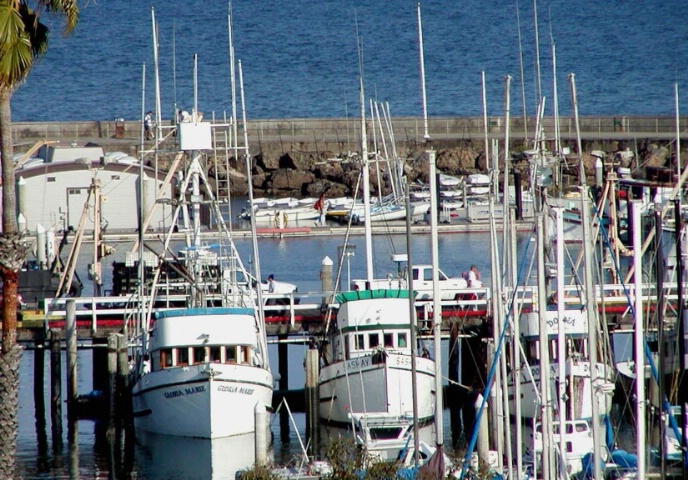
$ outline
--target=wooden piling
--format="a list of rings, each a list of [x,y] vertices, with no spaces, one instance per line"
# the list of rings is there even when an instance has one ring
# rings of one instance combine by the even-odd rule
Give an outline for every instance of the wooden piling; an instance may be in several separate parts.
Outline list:
[[[76,414],[78,391],[77,360],[77,342],[76,319],[76,304],[74,299],[68,299],[66,303],[66,356],[67,378],[67,402],[68,416],[70,421],[76,418]]]
[[[328,298],[331,294],[332,287],[333,265],[333,261],[327,256],[322,260],[321,267],[321,271],[320,276],[322,284],[322,292],[324,292],[326,296],[322,298],[322,305],[328,305],[330,299]]]
[[[116,333],[109,335],[107,340],[108,348],[107,376],[108,380],[107,388],[108,410],[108,418],[110,422],[115,419],[116,405],[116,388],[117,366],[117,357],[118,341]]]
[[[279,390],[284,393],[289,389],[289,368],[288,343],[284,342],[282,343],[278,343],[278,365],[280,378],[279,379]],[[280,411],[280,438],[283,444],[289,443],[290,439],[290,423],[289,414],[286,408],[282,408]],[[283,341],[288,339],[288,335],[279,335],[278,340]]]
[[[117,391],[118,413],[126,425],[129,419],[129,378],[128,344],[128,340],[123,334],[117,334]]]
[[[35,332],[34,344],[35,348],[33,352],[34,358],[34,383],[33,390],[34,396],[35,418],[36,434],[38,450],[38,455],[43,456],[47,454],[48,446],[46,427],[44,391],[45,379],[45,341],[46,337],[44,329],[41,329]]]
[[[107,348],[99,347],[102,345],[107,345],[107,337],[102,336],[100,337],[95,337],[91,340],[94,347],[92,350],[92,387],[94,391],[107,392],[108,379],[107,372],[108,353]]]
[[[462,433],[461,416],[462,403],[459,382],[459,353],[460,349],[459,326],[457,322],[452,322],[450,329],[449,354],[448,357],[448,400],[446,403],[450,411],[450,422],[453,447],[457,447],[459,439]]]
[[[51,419],[53,446],[54,451],[60,451],[62,446],[62,389],[61,372],[62,368],[61,363],[61,334],[59,329],[50,329],[50,342],[51,382]]]
[[[306,385],[305,389],[306,401],[306,431],[307,441],[310,449],[309,453],[314,456],[318,455],[320,445],[319,422],[319,352],[316,348],[310,348],[306,354]]]

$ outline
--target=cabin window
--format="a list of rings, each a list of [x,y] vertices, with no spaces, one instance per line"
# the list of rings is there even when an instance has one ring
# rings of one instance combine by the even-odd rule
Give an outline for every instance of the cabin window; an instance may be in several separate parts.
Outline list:
[[[160,351],[161,359],[161,366],[164,370],[164,368],[168,368],[173,366],[173,360],[172,349],[165,349]]]
[[[350,357],[350,348],[348,340],[347,342],[344,342],[345,351],[344,356],[345,354],[345,359],[349,359]]]
[[[47,180],[46,181],[50,183],[56,182],[56,177],[47,177]]]
[[[209,349],[209,361],[212,362],[219,363],[222,361],[221,358],[221,352],[222,348],[219,346],[211,346]]]
[[[431,269],[425,269],[424,272],[424,280],[427,281],[433,281],[433,273]]]
[[[369,344],[369,348],[372,349],[378,347],[380,342],[379,341],[379,337],[378,333],[372,333],[368,335]]]
[[[179,366],[184,366],[189,365],[189,349],[186,347],[181,348],[177,349],[177,360],[176,365]]]
[[[203,363],[207,360],[205,358],[206,356],[206,351],[205,347],[194,347],[193,352],[194,350],[194,363]]]
[[[239,358],[238,363],[243,364],[248,362],[249,348],[249,347],[244,346],[240,346],[238,347],[239,351]]]
[[[418,280],[418,271],[417,269],[413,269],[413,278],[414,280]]]
[[[383,337],[384,339],[384,346],[387,347],[392,348],[394,347],[393,340],[393,334],[389,333],[385,333]]]
[[[406,333],[398,333],[397,336],[397,342],[398,348],[406,348],[407,346],[407,338]]]
[[[363,334],[357,334],[355,338],[356,340],[356,348],[357,350],[361,350],[365,349],[365,339]]]
[[[236,351],[236,347],[232,346],[226,346],[225,349],[225,363],[236,363],[237,357]]]
[[[71,195],[79,195],[81,192],[81,190],[77,188],[71,188],[73,189],[68,189],[68,194]]]
[[[572,453],[573,451],[572,442],[566,442],[566,448],[568,453]]]
[[[111,179],[114,180],[120,180],[120,175],[111,175]]]

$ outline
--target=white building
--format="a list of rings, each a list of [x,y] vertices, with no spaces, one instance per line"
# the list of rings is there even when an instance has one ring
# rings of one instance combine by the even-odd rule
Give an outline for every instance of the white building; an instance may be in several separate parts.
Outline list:
[[[154,168],[143,167],[143,195],[139,196],[139,161],[121,152],[105,154],[100,146],[46,145],[39,150],[39,155],[19,164],[16,169],[18,210],[26,220],[25,228],[32,232],[36,230],[36,225],[40,224],[47,229],[53,227],[58,231],[71,226],[77,229],[95,179],[99,182],[102,201],[101,206],[101,224],[109,232],[134,232],[138,228],[140,207],[139,198],[143,198],[144,219],[156,203],[156,196],[163,184],[164,174],[159,172],[156,180]],[[171,224],[172,206],[158,203],[149,226],[149,230],[162,230]],[[91,199],[85,223],[85,232],[93,231],[94,213],[94,203]],[[167,185],[161,198],[171,199],[172,187]]]

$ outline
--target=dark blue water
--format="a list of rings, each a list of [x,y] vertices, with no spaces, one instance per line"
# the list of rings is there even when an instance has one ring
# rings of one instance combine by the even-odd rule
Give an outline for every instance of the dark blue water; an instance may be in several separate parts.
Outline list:
[[[163,116],[170,118],[175,103],[189,110],[193,102],[193,53],[198,53],[199,110],[207,112],[231,111],[226,0],[147,1],[110,0],[84,2],[80,24],[70,38],[62,37],[60,20],[48,19],[52,31],[50,49],[12,99],[14,121],[45,121],[141,119],[142,65],[147,64],[145,109],[154,109],[154,90],[151,9],[154,5],[159,25]],[[341,117],[358,113],[358,59],[356,43],[356,19],[361,37],[367,96],[390,102],[392,115],[422,115],[415,1],[351,0],[238,1],[233,2],[236,55],[243,63],[248,118]],[[581,115],[670,115],[674,112],[673,82],[686,78],[688,30],[683,20],[688,18],[688,3],[683,0],[650,0],[643,2],[623,0],[551,0],[538,3],[542,91],[550,110],[553,103],[550,31],[556,43],[560,113],[571,115],[568,74],[575,71]],[[429,115],[480,115],[482,110],[480,71],[486,71],[489,114],[503,114],[504,75],[512,75],[512,115],[522,112],[517,3],[491,0],[425,1],[423,15],[428,107]],[[527,113],[535,114],[537,101],[533,2],[522,1],[519,10],[524,64]],[[173,70],[176,61],[176,89]]]

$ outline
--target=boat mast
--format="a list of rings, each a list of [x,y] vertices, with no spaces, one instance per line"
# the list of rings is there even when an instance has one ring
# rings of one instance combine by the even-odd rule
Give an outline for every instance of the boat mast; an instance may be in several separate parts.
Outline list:
[[[362,177],[364,202],[364,222],[366,253],[366,269],[368,286],[372,285],[374,277],[372,255],[373,250],[372,243],[372,229],[370,201],[369,157],[367,145],[366,119],[363,63],[362,40],[357,28],[358,53],[359,63],[359,96],[361,116],[361,141],[362,163],[363,173]]]
[[[542,97],[541,71],[540,64],[539,32],[538,23],[538,19],[537,0],[533,0],[534,31],[535,35],[535,51],[536,59],[537,81],[537,97],[539,102]]]
[[[230,61],[231,100],[232,106],[232,129],[231,133],[232,137],[232,145],[234,152],[234,158],[238,160],[238,138],[237,115],[236,81],[235,62],[235,54],[233,40],[232,4],[230,0],[229,4],[228,23],[229,51]]]
[[[584,256],[584,265],[585,305],[588,321],[589,360],[590,364],[592,415],[594,480],[601,480],[602,476],[600,464],[601,458],[601,443],[600,412],[597,388],[599,387],[598,372],[597,345],[598,319],[596,302],[593,282],[592,257],[593,246],[590,231],[591,225],[589,217],[590,213],[586,179],[582,148],[575,81],[575,74],[569,73],[571,88],[579,163],[579,179],[581,199],[581,223],[583,234],[583,243],[582,248]]]
[[[483,117],[484,141],[484,153],[486,161],[486,169],[489,173],[490,169],[490,161],[488,139],[488,127],[487,110],[486,87],[486,80],[485,71],[481,71],[481,82]],[[491,185],[491,189],[493,193],[496,189],[496,185]]]
[[[159,53],[158,30],[158,26],[155,17],[155,10],[153,6],[151,9],[152,13],[152,25],[153,29],[154,53],[155,77],[156,119],[156,141],[159,142],[162,137],[160,129],[162,125],[161,118],[162,115],[161,110],[161,96],[159,72]]]
[[[567,362],[566,353],[566,344],[565,325],[564,320],[566,307],[565,302],[564,283],[565,285],[564,228],[563,208],[555,208],[556,220],[556,285],[557,315],[558,319],[557,326],[557,330],[558,390],[559,447],[560,468],[559,471],[565,472],[567,464],[566,434],[567,430],[566,393],[566,366]]]
[[[636,378],[635,386],[636,404],[636,443],[637,465],[637,477],[641,479],[646,477],[646,455],[645,451],[646,433],[646,405],[645,380],[645,347],[642,294],[643,290],[642,279],[642,238],[641,203],[634,200],[631,204],[631,214],[633,229],[633,242],[634,286],[635,290],[634,307],[634,355]]]
[[[270,368],[268,356],[265,319],[263,306],[262,289],[261,265],[257,240],[255,215],[251,215],[252,248],[255,261],[256,289],[258,318],[260,333],[260,338],[262,353],[265,360],[265,367],[269,372]],[[249,148],[247,126],[242,64],[240,59],[238,62],[239,78],[241,101],[243,130],[244,140],[246,170],[248,178],[248,183],[249,205],[253,213],[254,202],[251,171],[252,172],[251,158]]]
[[[524,134],[524,144],[528,142],[527,108],[526,94],[525,89],[524,67],[523,56],[523,52],[521,34],[519,4],[517,0],[516,5],[517,27],[518,34],[519,54],[520,77],[522,101],[522,110]]]
[[[504,254],[502,271],[507,272],[507,266],[509,254],[509,250],[507,247],[507,239],[509,232],[510,209],[509,186],[509,173],[510,151],[510,107],[511,103],[510,94],[511,83],[512,77],[508,75],[505,78],[505,125],[504,148],[504,160],[503,191],[502,201],[503,209],[503,237],[502,242]]]
[[[428,120],[427,108],[426,89],[425,78],[424,55],[421,10],[421,4],[417,2],[418,31],[419,39],[420,72],[421,76],[421,90],[423,111],[424,133],[424,139],[430,139],[429,133]]]

